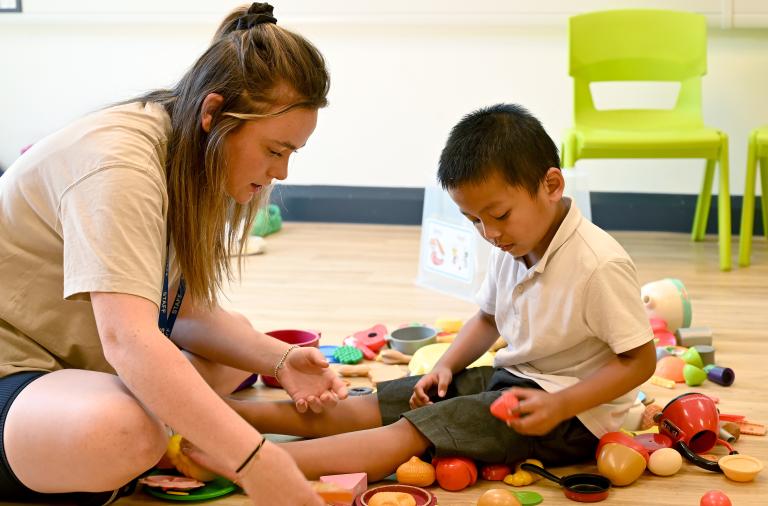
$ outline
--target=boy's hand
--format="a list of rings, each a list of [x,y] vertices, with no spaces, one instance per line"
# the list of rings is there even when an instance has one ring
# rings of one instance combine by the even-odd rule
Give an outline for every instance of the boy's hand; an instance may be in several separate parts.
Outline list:
[[[409,401],[410,407],[413,409],[427,405],[433,404],[429,396],[429,391],[436,387],[438,397],[445,397],[447,389],[452,380],[452,374],[451,370],[445,367],[436,367],[429,373],[425,375],[415,384],[412,395]]]
[[[543,390],[522,388],[512,388],[505,391],[511,393],[517,397],[519,401],[518,408],[519,418],[509,420],[506,424],[520,434],[532,436],[540,436],[548,433],[567,417],[563,411],[560,403],[555,399],[553,395]]]

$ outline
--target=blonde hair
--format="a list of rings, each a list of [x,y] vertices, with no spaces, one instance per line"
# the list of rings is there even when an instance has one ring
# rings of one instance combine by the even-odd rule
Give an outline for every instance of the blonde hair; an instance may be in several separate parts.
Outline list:
[[[193,301],[215,306],[224,279],[233,280],[232,257],[243,253],[256,212],[267,204],[271,188],[264,188],[247,204],[239,205],[225,193],[227,172],[223,140],[246,121],[279,115],[296,108],[321,108],[326,105],[330,81],[323,57],[313,45],[301,36],[267,21],[244,27],[240,20],[251,18],[256,8],[272,8],[266,3],[236,8],[221,23],[210,46],[172,89],[152,91],[139,99],[144,102],[156,102],[162,104],[171,117],[172,130],[169,140],[166,174],[169,200],[168,229],[188,292]],[[214,115],[209,132],[203,130],[201,124],[201,107],[206,95],[217,93],[225,99]],[[238,274],[242,267],[242,260],[238,260]]]

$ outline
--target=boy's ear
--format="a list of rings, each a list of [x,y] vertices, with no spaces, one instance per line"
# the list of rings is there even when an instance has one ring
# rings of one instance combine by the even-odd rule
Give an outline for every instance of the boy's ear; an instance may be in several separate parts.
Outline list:
[[[547,170],[544,180],[544,188],[549,199],[554,202],[559,201],[563,195],[565,184],[563,175],[560,168],[552,167]]]
[[[210,93],[205,98],[201,107],[201,127],[206,133],[210,133],[211,126],[214,117],[221,107],[224,100],[220,94],[214,93]]]

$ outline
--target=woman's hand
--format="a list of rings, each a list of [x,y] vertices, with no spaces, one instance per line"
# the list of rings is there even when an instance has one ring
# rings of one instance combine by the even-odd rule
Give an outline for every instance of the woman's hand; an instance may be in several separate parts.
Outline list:
[[[301,413],[306,412],[308,408],[317,413],[321,413],[325,407],[334,407],[338,400],[345,399],[348,394],[346,386],[339,376],[333,370],[328,367],[328,362],[319,350],[313,347],[300,347],[292,350],[287,356],[284,366],[279,371],[278,381],[294,402],[297,410]]]
[[[324,502],[314,491],[288,453],[273,443],[267,441],[254,458],[238,476],[213,457],[203,452],[184,439],[182,443],[182,452],[198,464],[239,484],[245,491],[253,504],[259,506],[324,506]]]
[[[438,396],[442,398],[446,395],[448,387],[451,383],[453,374],[449,368],[445,367],[436,366],[431,372],[425,375],[415,384],[412,395],[409,401],[410,407],[414,409],[426,405],[433,404],[429,396],[429,391],[436,387]]]
[[[543,390],[526,388],[510,388],[504,392],[510,392],[518,398],[519,402],[517,411],[520,416],[509,421],[508,426],[520,434],[532,436],[538,436],[547,434],[566,418],[561,409],[562,404],[551,394]]]

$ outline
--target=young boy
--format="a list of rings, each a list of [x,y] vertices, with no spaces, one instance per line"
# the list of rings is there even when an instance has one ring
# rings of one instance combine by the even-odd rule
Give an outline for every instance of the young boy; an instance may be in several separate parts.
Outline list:
[[[288,433],[317,439],[284,444],[308,478],[329,474],[365,471],[373,481],[387,476],[410,457],[429,451],[438,456],[465,456],[484,463],[514,463],[527,458],[538,458],[548,465],[565,465],[593,458],[599,436],[618,429],[636,396],[635,388],[652,375],[656,361],[650,326],[641,304],[639,286],[634,265],[622,247],[605,232],[583,218],[571,200],[563,197],[564,183],[556,147],[537,120],[520,106],[500,104],[467,115],[454,127],[441,156],[437,179],[480,233],[494,247],[485,281],[478,294],[479,311],[466,323],[451,346],[429,374],[380,384],[376,395],[350,398],[321,413],[298,414],[290,403],[231,402],[235,409],[262,432]],[[489,406],[506,389],[518,396],[520,417],[507,425],[490,414]],[[464,369],[491,346],[500,333],[508,345],[497,353],[494,367]]]

